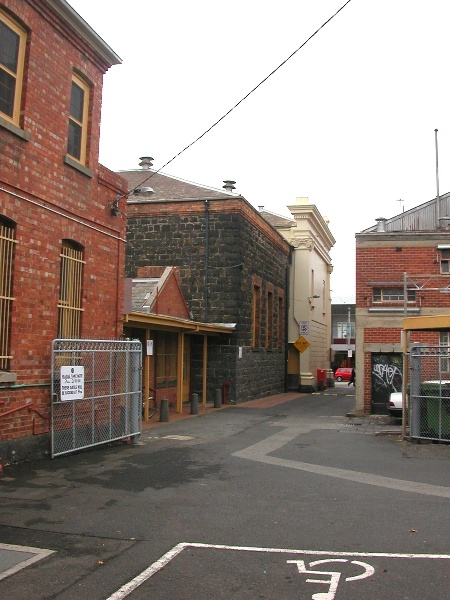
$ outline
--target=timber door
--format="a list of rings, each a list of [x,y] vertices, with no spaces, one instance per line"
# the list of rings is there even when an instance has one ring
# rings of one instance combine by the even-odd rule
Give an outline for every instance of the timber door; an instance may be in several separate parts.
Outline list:
[[[371,414],[388,414],[388,408],[390,393],[402,391],[403,371],[403,355],[394,353],[386,354],[376,354],[372,353],[372,358],[371,363],[372,367],[371,372]]]
[[[183,374],[182,397],[182,402],[189,402],[190,398],[190,374],[191,370],[190,351],[190,336],[186,335],[184,337],[183,360]]]

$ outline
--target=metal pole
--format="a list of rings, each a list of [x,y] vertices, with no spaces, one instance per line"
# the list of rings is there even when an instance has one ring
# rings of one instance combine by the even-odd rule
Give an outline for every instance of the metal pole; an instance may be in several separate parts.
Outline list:
[[[402,437],[405,438],[406,436],[406,417],[407,413],[406,406],[407,378],[407,352],[408,348],[407,337],[408,334],[405,328],[403,326],[403,363],[402,386]],[[407,276],[405,271],[404,274],[404,318],[408,317],[407,316]]]
[[[351,338],[351,309],[349,305],[348,307],[347,330],[347,367],[351,366],[350,354]]]
[[[193,393],[191,397],[191,407],[190,414],[195,415],[199,414],[198,413],[198,395],[197,393]]]
[[[208,304],[209,300],[208,293],[208,280],[209,258],[209,204],[208,200],[205,200],[205,295],[204,318],[206,324],[208,321]]]
[[[438,129],[435,129],[435,144],[436,166],[436,187],[437,191],[436,196],[436,207],[437,227],[441,226],[440,225],[440,205],[439,182],[439,176],[438,153]]]

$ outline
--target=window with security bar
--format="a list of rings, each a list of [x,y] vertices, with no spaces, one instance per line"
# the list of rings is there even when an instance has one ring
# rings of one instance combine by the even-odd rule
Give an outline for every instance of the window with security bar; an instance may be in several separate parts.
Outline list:
[[[83,259],[83,248],[74,242],[65,239],[61,247],[60,290],[60,295],[58,304],[59,314],[58,337],[64,339],[76,339],[81,337],[81,318],[83,310],[82,303],[82,293],[83,271],[85,262]]]
[[[13,274],[14,252],[14,248],[16,243],[15,236],[15,224],[11,221],[4,219],[0,219],[0,370],[7,371],[10,367],[10,358],[11,312],[12,304],[15,299],[12,295]]]

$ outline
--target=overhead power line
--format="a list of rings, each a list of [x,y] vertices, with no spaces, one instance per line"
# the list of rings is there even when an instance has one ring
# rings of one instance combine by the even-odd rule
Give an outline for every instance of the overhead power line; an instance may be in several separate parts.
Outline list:
[[[209,133],[210,131],[220,123],[234,110],[240,105],[282,67],[294,56],[330,22],[352,1],[348,0],[331,16],[312,34],[295,50],[282,62],[251,90],[205,131],[189,144],[176,154],[157,170],[147,177],[140,185],[141,185],[158,173]]]

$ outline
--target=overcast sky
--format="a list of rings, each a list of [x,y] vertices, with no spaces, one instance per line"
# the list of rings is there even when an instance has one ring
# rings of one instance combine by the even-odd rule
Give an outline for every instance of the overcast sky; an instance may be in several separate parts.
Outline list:
[[[450,192],[449,170],[450,150],[448,40],[450,4],[447,0],[353,0],[295,55],[208,134],[162,171],[207,186],[221,188],[225,179],[236,180],[236,190],[253,205],[289,217],[287,206],[298,196],[307,196],[328,221],[337,245],[330,251],[334,268],[331,284],[333,301],[353,301],[355,282],[355,233],[375,224],[375,218],[392,216],[436,197],[436,162],[434,129],[438,129],[440,193]],[[139,156],[152,156],[157,170],[204,132],[295,51],[344,4],[343,0],[138,0],[68,0],[72,6],[124,61],[110,69],[104,80],[100,161],[112,170],[138,168]]]

